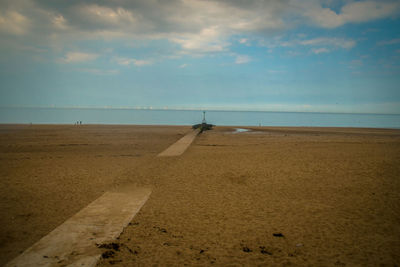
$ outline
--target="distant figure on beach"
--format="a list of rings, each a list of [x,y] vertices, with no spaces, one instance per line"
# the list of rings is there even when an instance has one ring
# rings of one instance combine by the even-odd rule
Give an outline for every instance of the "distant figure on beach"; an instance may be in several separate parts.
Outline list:
[[[82,121],[80,121],[80,125],[82,125]]]

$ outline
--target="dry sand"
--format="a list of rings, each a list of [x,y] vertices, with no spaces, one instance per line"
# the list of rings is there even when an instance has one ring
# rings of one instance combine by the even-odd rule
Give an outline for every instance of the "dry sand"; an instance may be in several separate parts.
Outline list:
[[[0,130],[0,224],[0,265],[10,260],[110,188],[132,184],[151,187],[153,191],[148,201],[117,241],[119,247],[111,257],[101,260],[98,266],[199,265],[246,265],[355,266],[400,265],[400,130],[324,128],[254,128],[252,132],[234,133],[231,127],[220,127],[199,135],[186,152],[178,157],[155,157],[162,151],[189,131],[190,127],[132,126],[58,126],[1,125]]]

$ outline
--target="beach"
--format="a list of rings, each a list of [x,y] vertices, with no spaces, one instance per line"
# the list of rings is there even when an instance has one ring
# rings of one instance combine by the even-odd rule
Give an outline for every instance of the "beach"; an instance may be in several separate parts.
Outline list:
[[[200,134],[182,155],[175,157],[156,157],[192,129],[188,126],[77,125],[0,125],[0,212],[1,216],[0,243],[0,266],[11,260],[80,210],[109,190],[127,186],[151,188],[152,192],[148,200],[116,241],[120,246],[111,257],[101,259],[97,266],[200,265],[233,266],[238,265],[255,266],[259,265],[336,266],[400,266],[400,130],[356,128],[237,127],[251,130],[239,133],[234,127],[223,126]]]

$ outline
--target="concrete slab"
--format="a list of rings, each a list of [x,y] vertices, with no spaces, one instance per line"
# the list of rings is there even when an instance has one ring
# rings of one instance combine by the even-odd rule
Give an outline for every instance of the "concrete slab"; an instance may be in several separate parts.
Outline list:
[[[25,251],[18,257],[6,264],[7,267],[38,266],[95,266],[101,255],[101,250],[95,245],[111,241],[118,237],[122,231],[133,218],[147,200],[152,190],[145,188],[124,188],[124,191],[112,192],[107,192],[87,206]]]
[[[178,156],[184,153],[187,148],[188,148],[200,131],[200,129],[197,129],[190,132],[180,139],[158,155],[159,157],[170,156]]]

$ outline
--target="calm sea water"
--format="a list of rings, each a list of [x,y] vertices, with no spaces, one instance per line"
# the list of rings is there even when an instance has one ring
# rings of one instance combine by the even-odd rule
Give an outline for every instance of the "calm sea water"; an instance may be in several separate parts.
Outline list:
[[[201,122],[203,116],[202,111],[184,110],[147,110],[125,109],[105,109],[51,108],[0,108],[0,123],[18,123],[49,124],[73,124],[77,121],[82,121],[83,124],[127,124],[150,125],[190,125]],[[400,115],[364,114],[311,113],[281,112],[225,111],[207,111],[206,116],[207,122],[217,125],[244,126],[257,126],[261,124],[263,126],[311,126],[334,127],[361,127],[384,128],[400,128]]]

